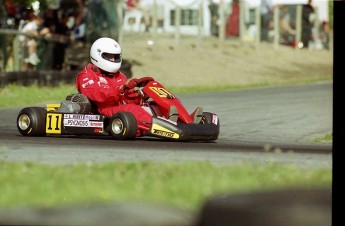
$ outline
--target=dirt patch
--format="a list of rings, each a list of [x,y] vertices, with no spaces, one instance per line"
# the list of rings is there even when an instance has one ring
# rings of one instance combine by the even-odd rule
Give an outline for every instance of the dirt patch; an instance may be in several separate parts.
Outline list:
[[[303,49],[297,50],[287,46],[280,45],[278,49],[274,49],[273,44],[267,43],[263,43],[256,47],[252,44],[248,43],[242,43],[237,39],[226,40],[222,43],[215,37],[206,37],[199,40],[195,37],[182,37],[177,45],[173,36],[160,36],[153,38],[145,34],[126,34],[121,44],[123,51],[123,58],[134,62],[132,69],[134,77],[152,76],[162,83],[185,87],[194,86],[230,86],[247,85],[271,83],[279,83],[325,79],[332,79],[333,69],[333,51],[329,50],[313,50]],[[153,45],[148,44],[149,39],[153,41]]]

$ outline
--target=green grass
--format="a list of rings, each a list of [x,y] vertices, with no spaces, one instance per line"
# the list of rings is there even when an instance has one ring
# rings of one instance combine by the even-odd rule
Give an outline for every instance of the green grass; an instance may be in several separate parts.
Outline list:
[[[61,84],[57,86],[46,86],[40,87],[36,85],[25,86],[12,84],[7,86],[0,88],[0,107],[28,106],[37,104],[46,103],[59,103],[64,100],[66,96],[73,93],[77,93],[77,91],[74,84]],[[290,85],[304,83],[309,83],[321,81],[326,81],[324,80],[316,79],[310,80],[300,81],[285,83],[273,83],[255,84],[239,86],[198,86],[182,87],[166,86],[171,92],[176,94],[189,93],[195,93],[217,91],[235,90],[239,89],[257,87],[277,85]]]
[[[327,134],[321,137],[318,137],[314,139],[315,142],[326,143],[332,143],[333,139],[333,138],[332,134]]]
[[[26,86],[14,85],[10,85],[0,88],[0,107],[26,106],[29,106],[35,104],[52,101],[54,102],[64,100],[67,95],[73,93],[77,93],[75,86],[72,84],[64,84],[54,87],[45,86],[41,87],[34,85]]]
[[[224,193],[231,194],[241,192],[247,192],[268,189],[274,189],[292,187],[301,187],[305,188],[318,187],[331,187],[332,179],[331,169],[309,169],[293,166],[273,164],[257,165],[248,164],[229,166],[216,166],[206,162],[190,163],[151,163],[147,162],[137,163],[82,164],[58,166],[43,165],[35,163],[18,163],[0,162],[0,207],[29,206],[40,206],[47,207],[73,203],[112,202],[130,200],[135,201],[158,202],[193,210],[197,210],[205,199],[213,195]]]

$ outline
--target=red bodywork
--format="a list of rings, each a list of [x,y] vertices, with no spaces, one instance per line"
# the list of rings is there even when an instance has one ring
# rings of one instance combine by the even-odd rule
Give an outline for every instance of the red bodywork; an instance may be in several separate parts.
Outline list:
[[[176,107],[179,114],[179,119],[181,122],[188,123],[193,123],[193,120],[191,116],[187,111],[185,107],[182,104],[180,100],[176,98],[173,94],[168,91],[159,83],[155,81],[151,81],[143,88],[143,92],[160,106],[161,115],[159,116],[167,116],[170,106],[174,106]]]

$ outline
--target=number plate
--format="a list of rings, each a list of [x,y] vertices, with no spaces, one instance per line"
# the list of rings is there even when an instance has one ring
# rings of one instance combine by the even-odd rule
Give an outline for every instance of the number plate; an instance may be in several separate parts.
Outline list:
[[[51,113],[47,113],[46,122],[46,133],[49,134],[61,134],[62,114]]]

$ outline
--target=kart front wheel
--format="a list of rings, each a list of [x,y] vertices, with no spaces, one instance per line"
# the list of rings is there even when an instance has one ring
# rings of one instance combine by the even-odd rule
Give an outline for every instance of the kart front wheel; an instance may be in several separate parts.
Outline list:
[[[27,107],[29,108],[25,108],[20,111],[17,117],[17,128],[20,133],[24,136],[45,136],[46,134],[46,111],[44,108],[38,107]]]
[[[215,115],[209,112],[204,112],[202,118],[200,122],[200,124],[208,124],[212,123],[213,115]]]
[[[137,126],[137,122],[133,114],[132,114],[128,112],[121,112],[116,114],[111,118],[110,123],[109,132],[115,139],[119,140],[132,139],[136,136]]]

